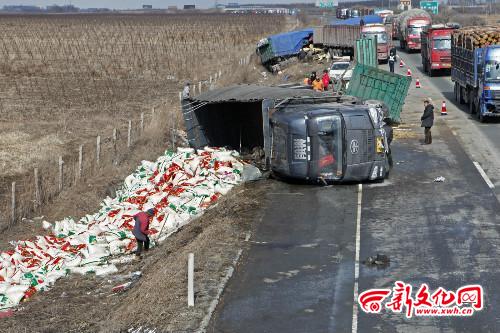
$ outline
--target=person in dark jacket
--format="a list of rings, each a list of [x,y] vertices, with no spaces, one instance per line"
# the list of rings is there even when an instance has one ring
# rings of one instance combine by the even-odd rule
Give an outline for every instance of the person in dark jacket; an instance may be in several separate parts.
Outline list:
[[[421,118],[421,127],[425,128],[424,132],[425,136],[424,144],[431,144],[432,142],[431,127],[433,126],[434,118],[434,107],[431,99],[427,97],[424,101],[424,108],[425,106],[424,112]]]
[[[143,248],[147,252],[149,249],[150,241],[148,236],[149,230],[149,225],[152,218],[155,212],[154,207],[144,212],[140,212],[134,216],[135,223],[134,225],[133,234],[136,238],[137,242],[136,258],[140,259]]]

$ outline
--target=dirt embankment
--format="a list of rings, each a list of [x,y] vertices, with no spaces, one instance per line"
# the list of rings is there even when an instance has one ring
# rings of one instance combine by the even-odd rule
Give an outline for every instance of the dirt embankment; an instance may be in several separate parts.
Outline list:
[[[209,305],[217,293],[219,283],[241,247],[245,246],[245,236],[259,217],[256,212],[264,205],[263,194],[266,190],[267,182],[257,182],[242,185],[235,188],[213,208],[209,210],[200,218],[192,222],[158,247],[150,250],[142,261],[118,265],[120,272],[112,276],[101,278],[93,276],[72,276],[59,280],[50,291],[37,294],[30,300],[21,304],[14,316],[0,320],[0,332],[118,332],[140,327],[169,332],[192,332],[196,330],[205,316]],[[187,263],[188,253],[195,253],[195,307],[187,308]],[[130,290],[120,293],[112,293],[112,287],[133,280],[126,275],[140,270],[142,275]]]

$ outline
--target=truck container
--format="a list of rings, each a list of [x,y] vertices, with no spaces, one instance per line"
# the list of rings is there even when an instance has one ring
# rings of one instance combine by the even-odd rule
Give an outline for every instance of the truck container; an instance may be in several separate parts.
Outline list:
[[[327,50],[332,54],[338,56],[354,56],[354,47],[356,40],[360,38],[361,27],[358,25],[327,25],[314,28],[314,44]]]
[[[421,46],[421,33],[424,29],[428,28],[431,24],[431,18],[428,12],[424,10],[420,9],[411,9],[400,14],[398,21],[399,25],[398,29],[400,44],[401,49],[409,51],[414,50],[420,50]]]
[[[389,50],[392,44],[389,40],[385,25],[383,24],[367,24],[361,27],[361,37],[371,37],[376,38],[377,42],[377,58],[380,63],[387,63],[389,56]]]
[[[363,101],[352,96],[329,95],[308,90],[250,85],[239,85],[210,91],[183,101],[183,113],[187,130],[188,140],[191,146],[198,149],[207,146],[218,147],[223,146],[240,151],[242,155],[251,151],[264,151],[265,165],[280,177],[293,178],[312,181],[329,182],[347,182],[369,180],[382,180],[387,176],[391,166],[390,143],[392,130],[384,123],[383,105],[377,101]]]
[[[258,43],[256,52],[260,57],[261,63],[269,69],[270,67],[279,63],[291,57],[297,56],[303,47],[308,45],[312,41],[313,29],[302,29],[304,30],[295,31],[273,35],[263,39]]]
[[[470,113],[477,115],[478,119],[482,122],[489,117],[500,117],[500,45],[498,44],[500,40],[500,28],[497,26],[493,27],[471,27],[454,30],[451,35],[451,78],[454,83],[454,90],[455,98],[459,103],[468,105]]]
[[[421,54],[423,69],[431,78],[436,72],[445,70],[448,71],[451,69],[451,33],[454,29],[443,26],[434,26],[421,32]]]

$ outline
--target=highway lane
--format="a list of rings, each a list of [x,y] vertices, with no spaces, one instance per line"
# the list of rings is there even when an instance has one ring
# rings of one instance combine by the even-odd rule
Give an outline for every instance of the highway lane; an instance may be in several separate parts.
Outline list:
[[[315,186],[289,184],[273,181],[272,188],[267,196],[269,203],[264,210],[263,219],[255,233],[248,253],[244,256],[242,264],[228,285],[223,301],[220,305],[208,331],[214,332],[347,332],[351,330],[353,303],[355,237],[356,208],[358,185],[321,187]]]
[[[454,100],[453,85],[450,76],[444,73],[434,77],[430,77],[423,73],[420,53],[414,53],[408,54],[399,50],[397,54],[404,59],[405,64],[409,66],[412,70],[414,79],[419,77],[422,84],[420,91],[420,95],[427,94],[435,99],[436,112],[440,111],[442,101],[446,101],[448,111],[447,122],[448,126],[456,133],[469,156],[474,160],[478,160],[483,166],[497,188],[496,192],[499,199],[500,196],[500,119],[490,119],[485,123],[481,123],[473,116],[468,113],[468,109],[465,105],[461,105]],[[396,72],[406,76],[406,67],[401,68],[397,67]],[[413,84],[410,93],[415,91]]]

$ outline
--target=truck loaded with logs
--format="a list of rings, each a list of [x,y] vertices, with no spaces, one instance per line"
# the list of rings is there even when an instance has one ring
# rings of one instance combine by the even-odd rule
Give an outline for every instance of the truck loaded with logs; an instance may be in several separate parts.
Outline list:
[[[478,119],[482,122],[489,117],[500,117],[500,28],[497,26],[489,27],[469,27],[456,30],[452,32],[451,43],[451,60],[452,66],[451,77],[454,82],[454,90],[455,98],[459,103],[468,105],[471,114],[476,114]]]

